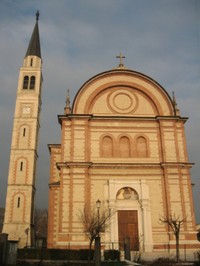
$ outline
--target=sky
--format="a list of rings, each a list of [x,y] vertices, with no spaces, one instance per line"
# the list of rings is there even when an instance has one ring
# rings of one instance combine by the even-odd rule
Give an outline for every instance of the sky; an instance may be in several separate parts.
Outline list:
[[[200,143],[199,139],[200,129],[200,0],[194,0],[61,0],[57,1],[53,0],[0,0],[0,148],[0,207],[4,207],[5,203],[11,139],[14,112],[19,71],[22,64],[35,23],[35,11],[40,10],[39,25],[42,57],[43,61],[43,74],[42,111],[40,119],[41,128],[40,128],[38,152],[39,156],[37,168],[36,193],[36,207],[46,209],[48,204],[49,155],[47,144],[61,142],[61,133],[57,118],[58,114],[64,114],[65,99],[69,88],[71,102],[82,84],[98,73],[115,68],[120,63],[116,57],[121,51],[125,58],[124,63],[127,68],[137,71],[149,76],[161,84],[171,96],[174,90],[181,116],[189,118],[185,125],[189,161],[195,164],[191,171],[195,207],[196,219],[200,224]]]

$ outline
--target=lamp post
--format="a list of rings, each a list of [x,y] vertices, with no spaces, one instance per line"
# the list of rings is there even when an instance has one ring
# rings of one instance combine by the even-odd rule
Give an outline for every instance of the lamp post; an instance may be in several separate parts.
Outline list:
[[[98,232],[97,230],[98,234],[98,238],[99,236],[99,230],[100,232],[99,223],[99,217],[100,219],[99,214],[101,203],[102,202],[98,199],[96,202],[97,211],[98,225],[97,224],[98,228],[97,226]]]
[[[101,264],[101,249],[100,236],[99,232],[100,234],[100,217],[99,213],[100,214],[101,201],[99,199],[96,201],[97,213],[97,237],[95,239],[95,266],[100,266]]]

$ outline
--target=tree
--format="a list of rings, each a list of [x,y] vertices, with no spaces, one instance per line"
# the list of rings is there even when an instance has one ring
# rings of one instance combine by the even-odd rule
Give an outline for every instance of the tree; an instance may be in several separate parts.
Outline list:
[[[36,242],[40,240],[41,242],[42,240],[42,245],[46,245],[45,241],[47,237],[47,228],[48,218],[48,214],[47,210],[35,209],[34,218],[34,224],[35,238]],[[38,245],[38,243],[35,244]]]
[[[172,217],[172,215],[169,215],[169,217],[161,217],[159,220],[160,222],[164,224],[168,224],[169,226],[172,230],[174,235],[175,235],[176,245],[176,261],[178,262],[180,261],[179,244],[179,239],[181,226],[185,221],[186,223],[186,219],[181,219],[180,215],[176,216],[175,213]]]
[[[93,242],[94,241],[96,237],[98,237],[100,233],[104,233],[107,227],[108,227],[109,221],[113,213],[110,209],[106,209],[102,207],[98,209],[97,210],[96,206],[93,206],[93,207],[91,210],[85,207],[83,211],[80,211],[80,220],[82,223],[84,228],[84,232],[85,232],[89,239],[89,249],[91,250]]]

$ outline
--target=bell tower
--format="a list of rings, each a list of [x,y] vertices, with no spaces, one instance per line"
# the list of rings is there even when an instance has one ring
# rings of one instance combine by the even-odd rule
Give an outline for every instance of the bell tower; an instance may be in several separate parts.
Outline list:
[[[18,241],[18,247],[21,248],[33,245],[34,241],[34,207],[35,189],[36,164],[38,157],[37,150],[38,138],[38,134],[40,126],[39,122],[41,106],[42,73],[42,63],[40,46],[39,29],[38,25],[39,15],[39,11],[36,14],[36,22],[23,63],[23,65],[20,69],[16,99],[11,146],[8,179],[5,214],[3,229],[3,233],[8,233],[8,240]]]

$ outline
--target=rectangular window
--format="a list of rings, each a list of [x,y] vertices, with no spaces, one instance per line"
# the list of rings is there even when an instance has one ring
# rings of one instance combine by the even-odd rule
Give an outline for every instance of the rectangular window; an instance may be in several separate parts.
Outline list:
[[[20,197],[18,197],[17,204],[17,208],[21,207],[20,206]]]
[[[26,133],[26,128],[23,128],[23,137],[25,137]]]
[[[21,162],[20,165],[20,171],[24,170],[23,169],[23,162]]]

